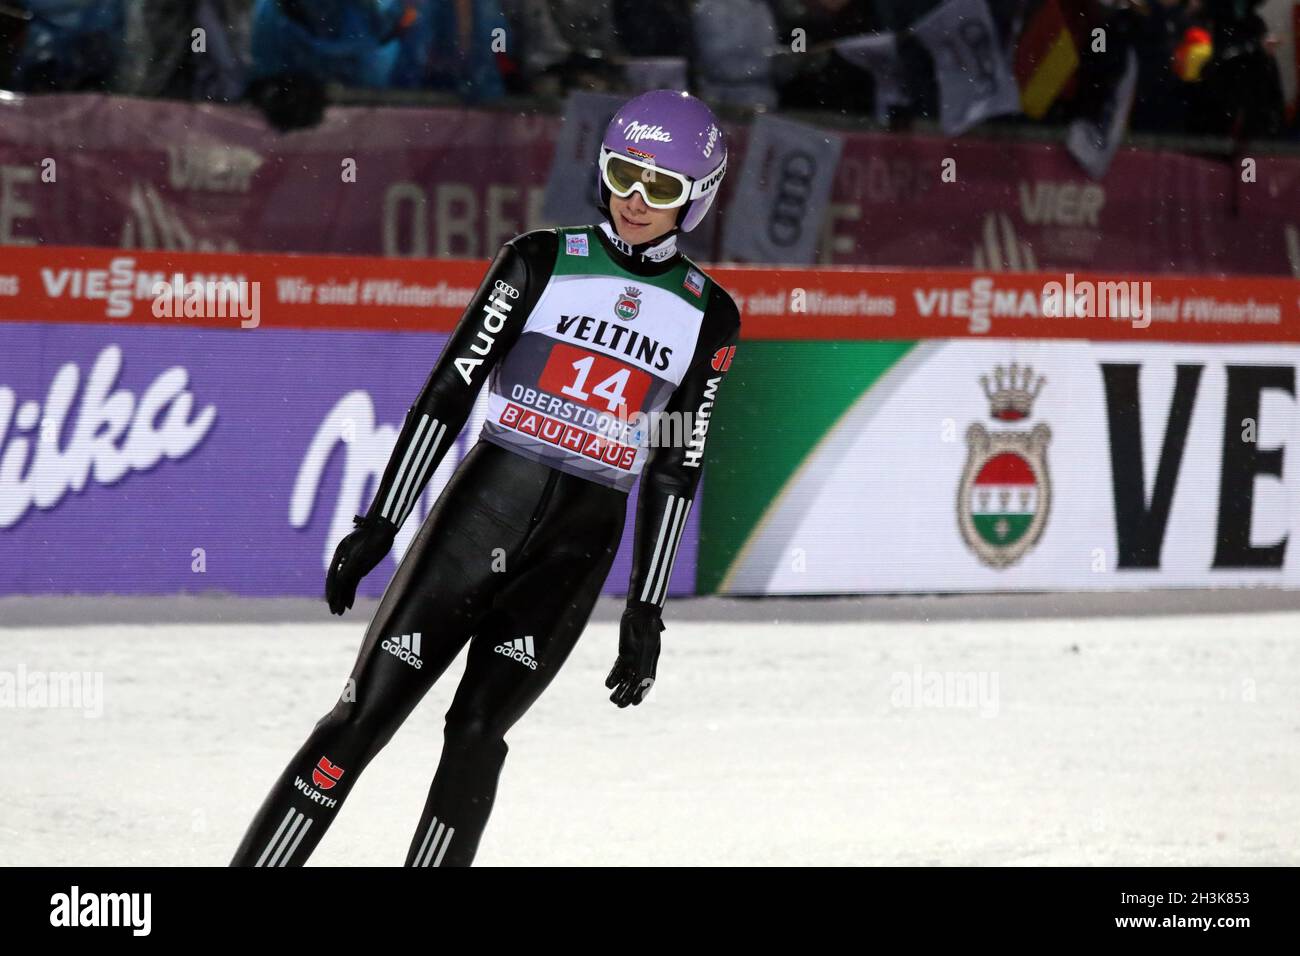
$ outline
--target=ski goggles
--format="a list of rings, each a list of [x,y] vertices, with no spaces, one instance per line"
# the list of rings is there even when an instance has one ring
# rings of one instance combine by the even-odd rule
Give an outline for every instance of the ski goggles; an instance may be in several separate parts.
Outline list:
[[[675,208],[703,195],[720,181],[725,162],[703,181],[693,181],[684,175],[633,159],[602,146],[600,157],[600,167],[603,181],[613,194],[624,199],[638,190],[649,207],[664,209]]]

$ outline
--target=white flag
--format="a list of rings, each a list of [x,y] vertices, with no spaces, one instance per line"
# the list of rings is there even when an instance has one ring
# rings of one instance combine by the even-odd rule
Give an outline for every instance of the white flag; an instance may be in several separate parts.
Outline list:
[[[956,136],[990,117],[1019,113],[1021,109],[1019,90],[1003,50],[986,0],[948,0],[912,26],[911,30],[928,49],[934,61],[939,90],[941,127],[946,134]]]
[[[886,123],[892,106],[905,106],[911,101],[904,88],[902,64],[898,52],[896,35],[892,33],[878,33],[853,36],[835,42],[834,49],[842,58],[857,67],[872,73],[875,85],[875,119],[881,123]]]
[[[722,255],[726,260],[761,263],[808,264],[813,262],[842,147],[841,135],[766,114],[760,114],[752,124],[737,192],[730,203],[723,230]]]
[[[1104,177],[1124,136],[1135,97],[1138,75],[1138,59],[1134,50],[1129,48],[1124,73],[1108,101],[1099,120],[1077,119],[1070,124],[1066,138],[1066,149],[1095,180]]]

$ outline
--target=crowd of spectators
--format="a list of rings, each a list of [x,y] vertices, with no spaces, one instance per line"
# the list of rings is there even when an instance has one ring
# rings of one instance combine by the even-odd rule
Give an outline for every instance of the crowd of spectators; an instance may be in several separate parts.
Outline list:
[[[216,101],[252,100],[283,128],[309,124],[321,113],[331,84],[356,88],[442,91],[474,104],[515,95],[558,97],[574,89],[624,92],[660,86],[689,88],[715,105],[770,110],[815,110],[874,116],[896,126],[937,113],[933,58],[907,29],[944,0],[0,0],[0,87],[31,92],[86,90]],[[1079,62],[1032,122],[1061,122],[1095,106],[1116,84],[1116,47],[1135,50],[1140,65],[1131,126],[1138,131],[1266,137],[1296,135],[1294,119],[1287,116],[1273,38],[1257,10],[1262,0],[986,0],[1008,62],[1017,63],[1018,79],[1028,83],[1022,39],[1064,22]],[[875,75],[838,48],[849,37],[895,35],[901,91],[891,88],[887,111],[877,109]],[[1093,29],[1105,29],[1111,42],[1103,55],[1092,48]]]

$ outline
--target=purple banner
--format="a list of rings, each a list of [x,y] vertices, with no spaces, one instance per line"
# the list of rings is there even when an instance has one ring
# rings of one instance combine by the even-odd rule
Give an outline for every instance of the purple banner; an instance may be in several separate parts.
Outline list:
[[[542,225],[544,189],[558,139],[559,117],[457,109],[332,107],[319,127],[286,135],[274,133],[251,108],[68,95],[0,101],[0,244],[53,244],[177,250],[356,253],[393,256],[490,258],[503,240]],[[846,133],[827,220],[818,243],[821,264],[1204,274],[1300,275],[1300,158],[1242,156],[1230,163],[1169,153],[1121,149],[1103,182],[1089,180],[1060,145],[888,134]],[[729,124],[733,168],[719,199],[723,217],[739,183],[747,128]],[[716,258],[717,217],[688,237],[688,251],[706,260]],[[593,177],[595,165],[564,158],[575,177]]]
[[[405,414],[447,336],[440,334],[246,330],[0,323],[0,594],[221,592],[242,595],[322,595],[325,570],[334,546],[369,502]],[[393,554],[363,582],[361,594],[379,595],[446,479],[478,434],[487,400],[483,399],[399,536]],[[698,535],[697,515],[692,515],[672,578],[671,594],[693,593]],[[630,566],[634,493],[622,547],[606,586],[607,593],[625,593]]]

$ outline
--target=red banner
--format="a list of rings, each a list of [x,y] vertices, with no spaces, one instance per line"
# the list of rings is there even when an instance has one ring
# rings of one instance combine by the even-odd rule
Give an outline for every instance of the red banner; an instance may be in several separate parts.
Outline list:
[[[717,267],[708,270],[739,303],[745,339],[905,339],[971,337],[1207,342],[1300,342],[1300,280],[1270,277],[1229,278],[1068,273],[996,273],[956,270],[789,269]],[[415,260],[390,258],[119,251],[99,248],[9,248],[0,262],[0,320],[221,327],[415,331],[450,331],[486,271],[487,260]]]

